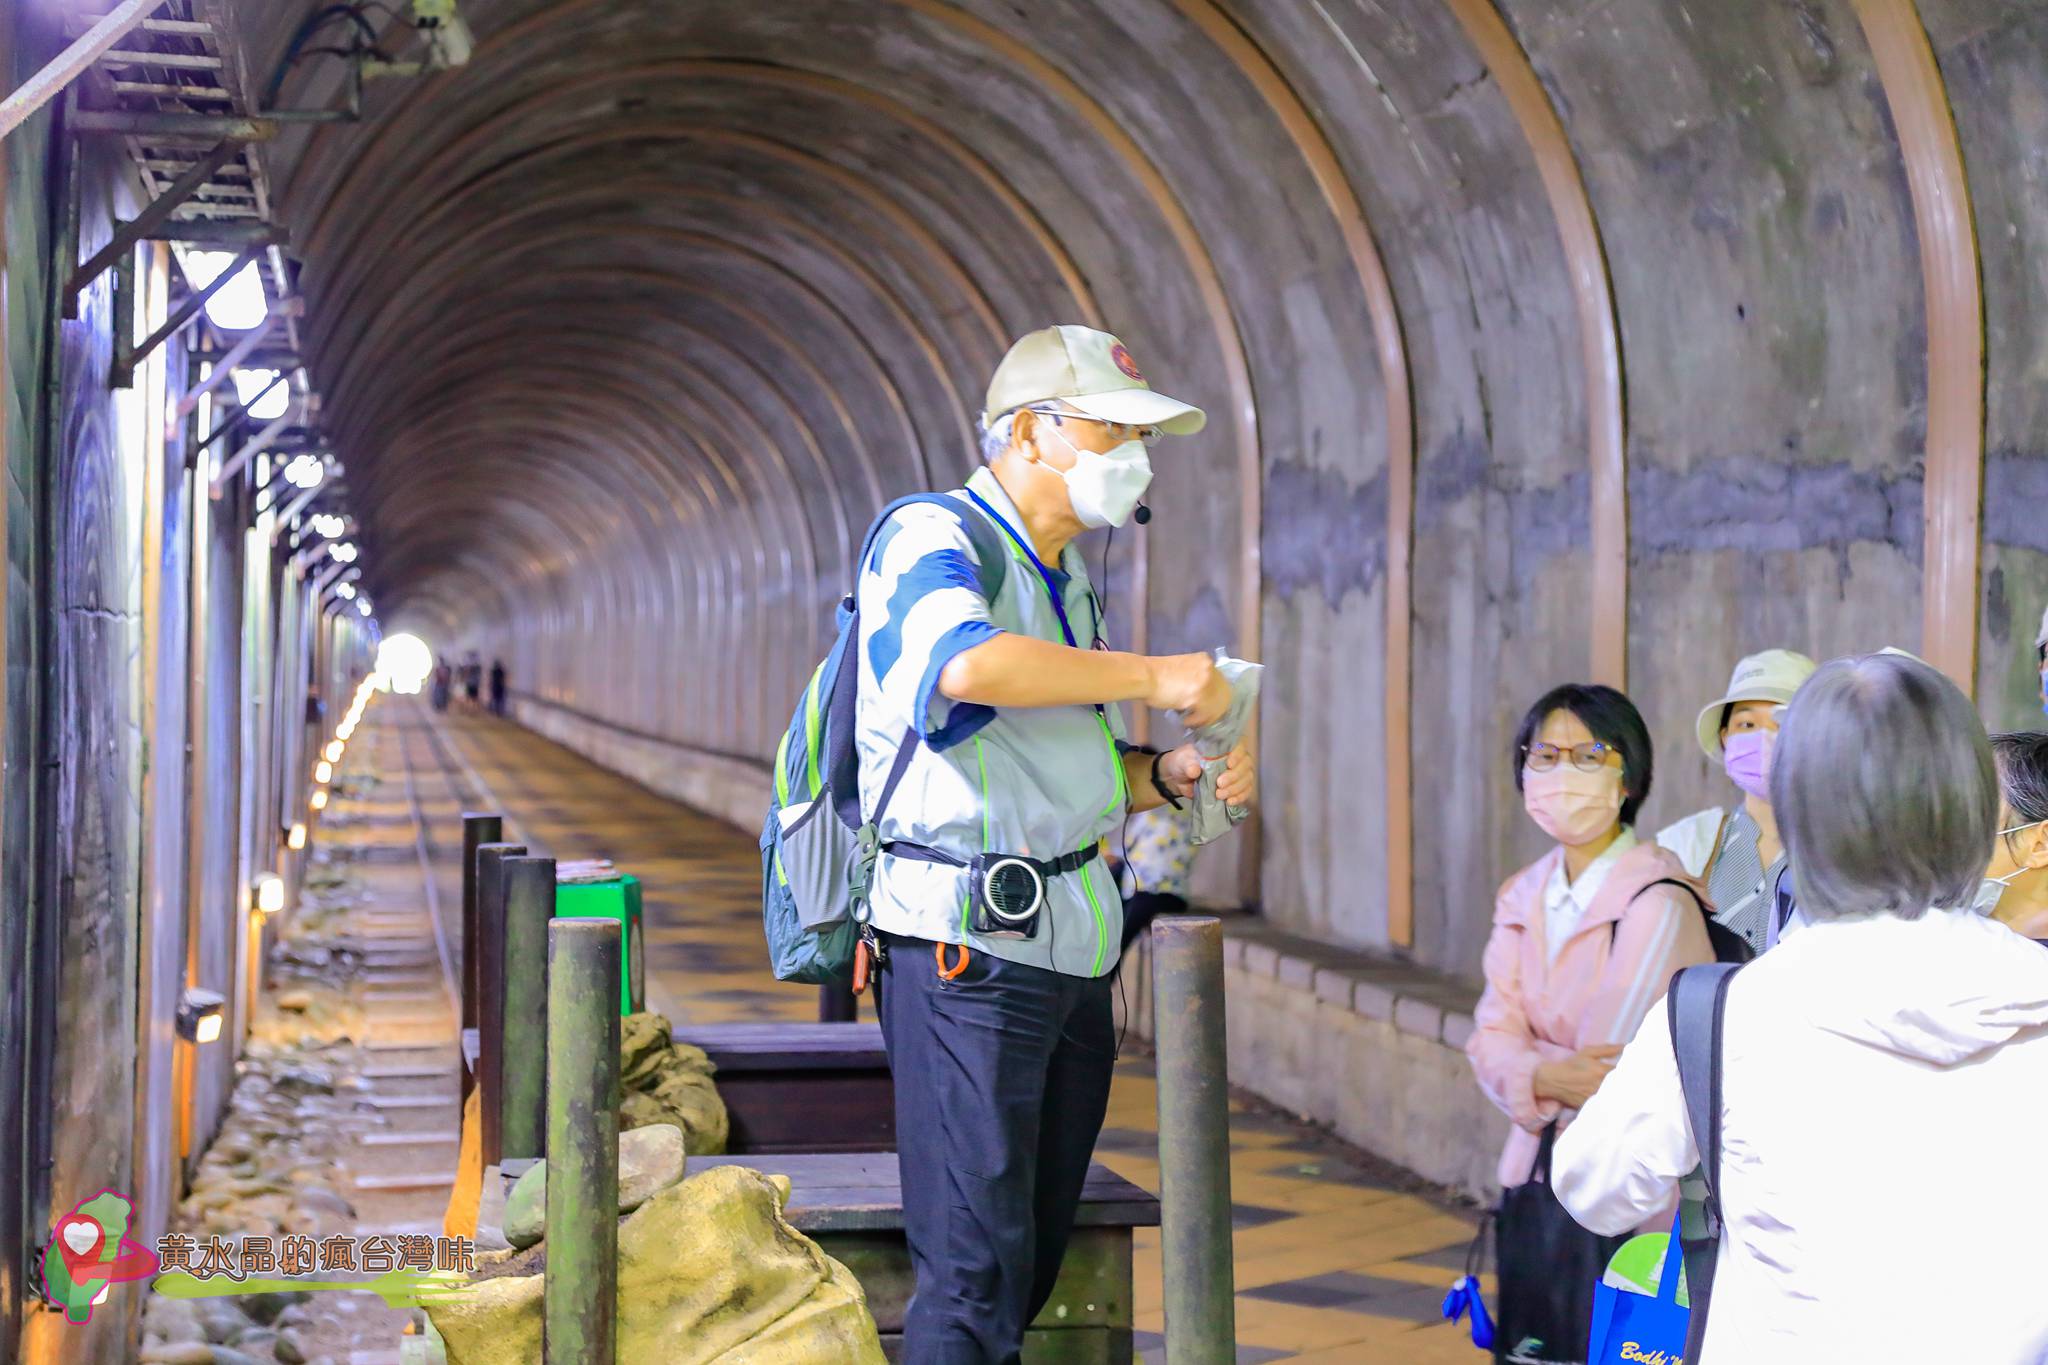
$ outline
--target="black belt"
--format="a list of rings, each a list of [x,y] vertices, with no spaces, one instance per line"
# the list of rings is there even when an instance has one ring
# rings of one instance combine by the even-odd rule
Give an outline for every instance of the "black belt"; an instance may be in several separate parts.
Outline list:
[[[1099,842],[1052,860],[1039,860],[1020,855],[1002,855],[1033,866],[1043,877],[1048,878],[1078,871],[1101,855],[1101,847]],[[892,841],[880,845],[881,852],[906,859],[960,868],[969,868],[970,862],[929,846],[910,842]]]

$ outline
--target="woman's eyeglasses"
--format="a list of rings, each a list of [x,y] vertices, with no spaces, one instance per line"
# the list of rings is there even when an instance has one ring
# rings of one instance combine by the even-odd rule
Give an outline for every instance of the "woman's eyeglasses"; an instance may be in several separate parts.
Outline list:
[[[1523,745],[1520,752],[1526,769],[1535,772],[1547,772],[1555,769],[1561,759],[1568,758],[1574,768],[1588,772],[1596,772],[1605,766],[1606,757],[1614,751],[1611,746],[1595,741],[1563,749],[1546,742],[1539,742]]]

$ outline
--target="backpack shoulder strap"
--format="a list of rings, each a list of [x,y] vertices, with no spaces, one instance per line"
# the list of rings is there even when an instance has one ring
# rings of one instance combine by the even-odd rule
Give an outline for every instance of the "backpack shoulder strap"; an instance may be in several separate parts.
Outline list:
[[[1717,1221],[1723,1067],[1723,1027],[1727,990],[1741,964],[1713,963],[1685,968],[1675,975],[1667,994],[1667,1014],[1685,1107]]]
[[[842,659],[828,704],[830,719],[826,733],[836,751],[827,764],[834,777],[831,795],[836,812],[848,828],[859,829],[862,824],[854,745],[859,659],[858,580],[868,563],[882,529],[899,510],[912,505],[929,504],[942,507],[958,518],[976,553],[978,582],[984,597],[993,602],[1007,575],[1007,558],[997,532],[969,503],[947,494],[923,493],[900,498],[886,506],[870,525],[854,568],[854,584],[847,597],[846,656]],[[875,820],[880,822],[920,740],[919,730],[912,726],[905,731],[877,804]]]

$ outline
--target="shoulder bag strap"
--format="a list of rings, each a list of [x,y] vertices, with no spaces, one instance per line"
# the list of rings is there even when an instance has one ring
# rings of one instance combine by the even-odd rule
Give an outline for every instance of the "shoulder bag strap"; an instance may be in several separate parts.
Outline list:
[[[1715,963],[1686,968],[1675,975],[1667,994],[1667,1011],[1685,1107],[1700,1158],[1700,1171],[1707,1188],[1703,1224],[1697,1228],[1686,1225],[1686,1208],[1681,1204],[1681,1251],[1686,1263],[1690,1310],[1686,1359],[1697,1359],[1704,1336],[1722,1226],[1719,1192],[1723,1066],[1723,1030],[1727,989],[1741,964]]]
[[[1700,881],[1711,886],[1711,876],[1721,858],[1724,848],[1724,841],[1730,817],[1730,811],[1723,808],[1714,839],[1713,848],[1700,876]]]

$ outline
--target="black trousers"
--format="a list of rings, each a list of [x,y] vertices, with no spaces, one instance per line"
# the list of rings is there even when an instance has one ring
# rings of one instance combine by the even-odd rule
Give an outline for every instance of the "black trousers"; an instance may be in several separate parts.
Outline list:
[[[893,1076],[904,1215],[917,1286],[905,1318],[905,1365],[1018,1365],[1024,1329],[1048,1301],[1067,1245],[1093,1148],[1105,1115],[1115,1057],[1110,978],[1073,977],[972,952],[957,978],[941,980],[931,942],[883,934],[885,950],[878,1007]],[[958,963],[959,948],[947,948],[948,967]]]

